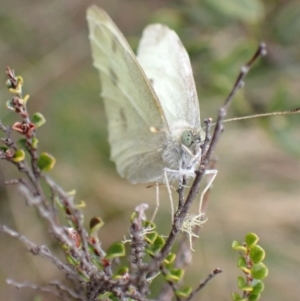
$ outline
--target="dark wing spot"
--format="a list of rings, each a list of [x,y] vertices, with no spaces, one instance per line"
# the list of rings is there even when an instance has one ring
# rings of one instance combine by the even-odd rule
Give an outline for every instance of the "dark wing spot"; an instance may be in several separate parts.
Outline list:
[[[154,84],[154,80],[150,78],[149,79],[150,83],[153,85]]]
[[[110,77],[114,85],[116,86],[118,82],[118,78],[117,75],[111,67],[109,67],[109,71]]]

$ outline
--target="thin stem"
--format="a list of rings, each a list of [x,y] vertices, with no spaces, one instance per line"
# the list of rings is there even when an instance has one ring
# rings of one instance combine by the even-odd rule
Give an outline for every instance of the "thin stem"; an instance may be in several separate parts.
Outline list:
[[[185,301],[190,301],[195,295],[197,293],[203,288],[207,285],[207,283],[211,280],[217,275],[223,272],[222,271],[220,268],[217,268],[211,272],[204,281],[201,281],[196,289],[190,293],[190,294]]]

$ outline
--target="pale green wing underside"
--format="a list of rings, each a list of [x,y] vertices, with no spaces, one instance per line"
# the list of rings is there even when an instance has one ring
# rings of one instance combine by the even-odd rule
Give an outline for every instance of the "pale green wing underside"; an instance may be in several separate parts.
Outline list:
[[[106,12],[96,6],[92,6],[87,10],[87,15],[94,66],[99,70],[102,89],[101,95],[104,100],[105,109],[108,119],[108,124],[109,140],[111,148],[111,158],[116,164],[119,174],[134,183],[161,181],[164,167],[161,160],[161,152],[165,137],[168,131],[168,125],[157,97],[150,83],[147,79],[128,43]],[[150,131],[151,127],[157,129],[157,134]]]
[[[191,65],[189,57],[177,34],[172,30],[166,26],[159,24],[154,24],[146,27],[143,33],[138,49],[137,58],[147,76],[150,80],[159,99],[169,125],[172,132],[172,126],[178,124],[189,127],[199,129],[200,127],[200,112],[196,89]]]

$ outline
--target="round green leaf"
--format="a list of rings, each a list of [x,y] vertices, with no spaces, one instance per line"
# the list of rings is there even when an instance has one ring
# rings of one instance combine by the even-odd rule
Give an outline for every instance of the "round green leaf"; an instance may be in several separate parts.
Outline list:
[[[38,159],[38,161],[37,163],[39,168],[43,171],[47,171],[51,170],[54,166],[56,162],[56,160],[53,156],[49,154],[44,152],[45,153],[42,153]]]
[[[235,293],[231,293],[231,297],[233,301],[248,301],[248,299],[246,298],[241,297],[238,293],[234,292]]]
[[[186,286],[188,287],[185,287],[175,291],[176,296],[184,298],[187,298],[190,294],[192,291],[192,287]]]
[[[238,241],[234,240],[232,243],[232,248],[235,249],[235,248],[240,246],[240,243]]]
[[[256,301],[260,299],[261,295],[262,294],[253,294],[251,293],[248,298],[248,301]]]
[[[124,244],[118,242],[113,244],[108,248],[107,253],[105,257],[108,259],[110,259],[118,257],[124,257],[126,253],[125,250]]]
[[[237,266],[245,273],[250,274],[251,271],[250,270],[247,266],[247,264],[245,258],[241,256],[242,257],[239,257]]]
[[[13,105],[12,104],[11,100],[7,100],[9,101],[6,101],[6,107],[10,110],[15,111],[15,109]]]
[[[240,268],[246,268],[247,266],[247,264],[245,258],[241,256],[242,257],[239,257],[238,261],[238,265],[236,265]]]
[[[254,233],[250,233],[246,235],[245,240],[246,243],[248,247],[253,247],[251,246],[256,245],[259,240],[259,237]]]
[[[261,279],[265,278],[268,274],[268,270],[266,266],[261,262],[257,264],[254,264],[251,269],[251,274],[253,277],[253,278],[261,280]]]
[[[241,290],[246,291],[248,292],[253,290],[253,287],[248,284],[247,283],[245,279],[243,277],[239,276],[238,279],[238,286]]]
[[[175,259],[176,258],[176,254],[172,253],[168,254],[168,256],[164,259],[164,263],[168,265],[172,263]]]
[[[32,119],[32,123],[35,124],[36,128],[37,128],[43,125],[46,121],[45,117],[40,113],[35,113],[34,115],[33,113]]]
[[[24,160],[25,158],[25,153],[22,149],[18,149],[14,154],[13,159],[12,157],[12,161],[18,163],[16,162],[20,162]]]
[[[38,141],[38,139],[34,137],[33,139],[32,137],[32,140],[31,145],[32,143],[32,148],[37,149]]]
[[[153,253],[154,254],[159,251],[161,250],[165,243],[165,241],[163,237],[159,235],[158,235],[151,248],[151,249]]]
[[[129,268],[125,266],[123,267],[121,267],[117,272],[114,277],[115,279],[119,279],[123,277],[123,276],[129,272]]]
[[[122,267],[118,270],[117,275],[123,275],[127,273],[128,273],[129,269],[129,268],[125,266],[126,267]]]
[[[258,295],[256,294],[261,294],[264,289],[264,284],[260,281],[255,285],[254,284],[253,289],[251,293],[251,294]]]
[[[184,270],[182,269],[171,269],[173,270],[169,270],[169,272],[165,277],[166,280],[172,282],[177,282],[182,278],[184,274]]]
[[[248,249],[241,245],[240,244],[238,241],[233,241],[232,244],[232,249],[243,253],[244,254],[246,254],[247,250]]]
[[[246,285],[246,283],[245,279],[241,276],[239,276],[238,279],[238,286],[240,289]]]
[[[158,233],[156,232],[152,232],[145,235],[146,242],[147,241],[149,244],[153,244],[155,241],[158,235]]]
[[[265,256],[265,252],[264,249],[257,245],[253,245],[250,249],[249,256],[250,258],[255,264],[260,262],[264,260]]]
[[[97,236],[98,232],[104,225],[104,223],[102,219],[98,217],[95,217],[91,219],[90,222],[89,236],[92,237],[93,237]]]
[[[153,231],[156,227],[155,223],[154,223],[150,221],[147,220],[143,221],[143,226],[144,228],[153,229]]]

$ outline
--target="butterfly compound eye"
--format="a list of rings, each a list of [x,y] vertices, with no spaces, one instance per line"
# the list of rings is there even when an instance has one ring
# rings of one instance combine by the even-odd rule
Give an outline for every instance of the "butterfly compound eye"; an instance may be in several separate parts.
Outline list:
[[[181,136],[181,140],[182,144],[183,144],[188,147],[192,144],[193,140],[192,142],[192,132],[188,130],[186,131],[184,131]]]

